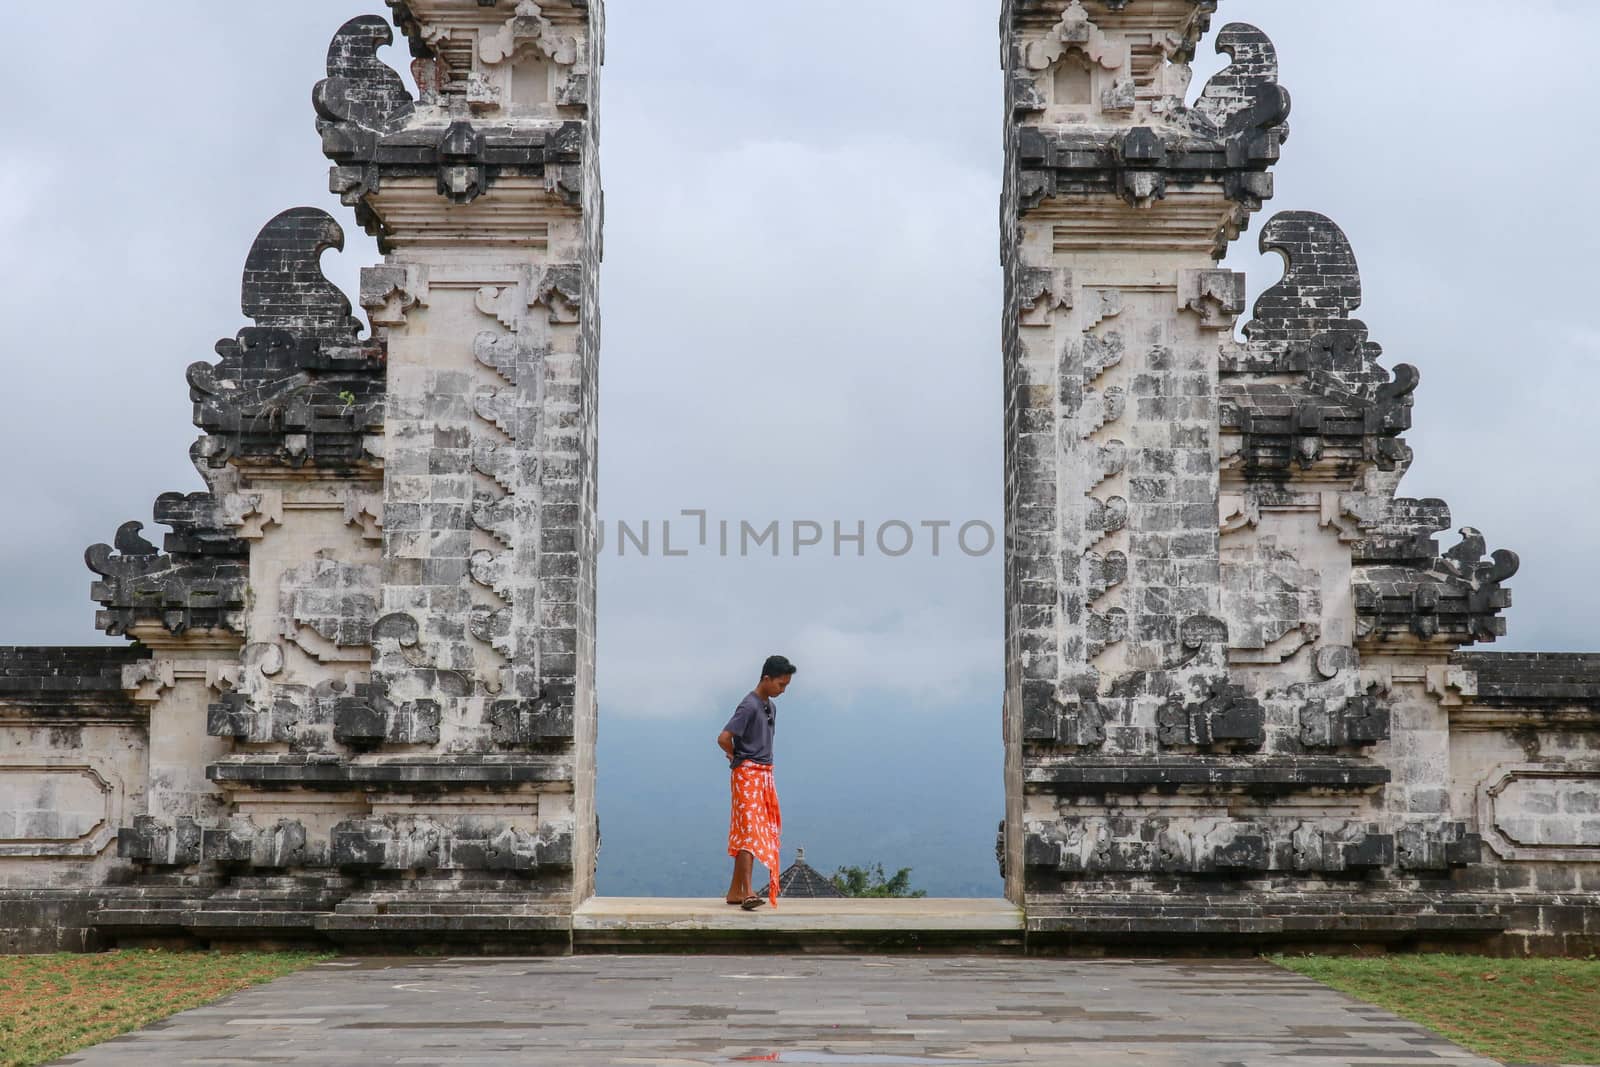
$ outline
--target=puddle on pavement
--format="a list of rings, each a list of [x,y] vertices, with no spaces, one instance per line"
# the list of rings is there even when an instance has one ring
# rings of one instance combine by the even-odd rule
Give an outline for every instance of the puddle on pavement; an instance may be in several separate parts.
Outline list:
[[[809,1065],[909,1065],[913,1067],[942,1067],[946,1065],[958,1065],[962,1067],[985,1067],[990,1061],[909,1056],[861,1054],[844,1054],[811,1050],[796,1050],[760,1056],[736,1057],[727,1062],[775,1063]]]

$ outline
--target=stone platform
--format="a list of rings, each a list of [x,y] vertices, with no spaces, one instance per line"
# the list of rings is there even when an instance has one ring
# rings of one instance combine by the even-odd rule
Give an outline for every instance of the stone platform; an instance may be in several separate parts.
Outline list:
[[[1023,949],[1024,925],[1022,911],[1003,899],[784,899],[776,910],[765,906],[751,913],[710,898],[593,898],[574,915],[574,948],[577,953],[648,951],[782,951],[805,952],[869,951],[873,952],[958,951],[982,953],[1020,953]]]
[[[520,960],[338,961],[223,1000],[59,1062],[87,1067],[285,1064],[350,1065],[518,1065],[692,1067],[743,1062],[806,1064],[1053,1065],[1222,1067],[1430,1064],[1493,1067],[1428,1031],[1262,962],[1049,961],[960,957],[703,958],[588,957]]]
[[[0,952],[89,951],[110,947],[302,947],[356,954],[511,956],[626,953],[954,954],[1248,958],[1267,952],[1432,951],[1520,954],[1520,946],[1502,933],[1515,914],[1489,894],[1458,894],[1445,902],[1423,899],[1401,892],[1324,893],[1280,896],[1129,894],[1094,888],[1057,907],[1023,911],[1004,899],[786,899],[749,913],[713,898],[591,898],[570,915],[549,913],[510,886],[500,893],[453,893],[446,887],[403,894],[356,893],[342,899],[301,886],[243,879],[226,888],[153,884],[93,891],[0,891]],[[1545,905],[1578,913],[1559,921],[1594,926],[1600,914],[1576,901]]]

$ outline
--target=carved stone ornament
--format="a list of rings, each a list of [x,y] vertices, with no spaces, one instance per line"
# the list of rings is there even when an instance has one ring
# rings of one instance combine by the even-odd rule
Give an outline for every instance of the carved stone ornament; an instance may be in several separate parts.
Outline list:
[[[381,431],[385,385],[383,348],[360,340],[361,322],[353,316],[349,299],[324,276],[319,260],[325,251],[344,247],[344,233],[332,217],[315,208],[294,208],[271,220],[256,238],[245,266],[241,290],[242,311],[256,324],[217,344],[220,364],[196,363],[187,371],[197,424],[206,432],[205,455],[211,467],[239,461],[301,466],[346,467],[365,462],[365,438]]]
[[[545,18],[540,4],[532,0],[522,0],[517,5],[513,16],[496,32],[483,35],[479,42],[479,55],[483,62],[490,65],[497,65],[515,57],[522,50],[536,48],[545,56],[561,66],[570,67],[578,62],[578,44],[575,37],[558,35],[549,19]]]
[[[1114,70],[1122,67],[1126,60],[1124,50],[1114,41],[1106,36],[1090,18],[1086,8],[1079,0],[1071,0],[1061,18],[1044,39],[1030,42],[1027,48],[1027,66],[1034,71],[1048,70],[1070,52],[1078,52],[1105,69]]]
[[[103,606],[96,619],[97,626],[111,636],[133,635],[140,626],[157,627],[176,638],[195,631],[243,635],[248,546],[224,529],[209,494],[169,494],[158,500],[155,519],[174,530],[167,540],[168,552],[162,552],[142,536],[143,523],[127,522],[119,529],[114,545],[98,544],[85,551],[85,563],[101,579],[92,584],[91,596]]]
[[[1287,121],[1292,107],[1289,92],[1278,84],[1279,64],[1275,47],[1268,36],[1256,27],[1241,22],[1226,25],[1218,35],[1216,51],[1232,58],[1230,66],[1213,77],[1204,88],[1191,113],[1204,132],[1224,142],[1230,165],[1275,162],[1288,135]]]
[[[395,36],[387,21],[380,16],[366,15],[349,20],[335,35],[328,49],[326,79],[316,85],[312,95],[326,152],[336,156],[374,145],[381,136],[398,131],[408,123],[416,106],[401,76],[376,56],[379,48],[392,44]]]

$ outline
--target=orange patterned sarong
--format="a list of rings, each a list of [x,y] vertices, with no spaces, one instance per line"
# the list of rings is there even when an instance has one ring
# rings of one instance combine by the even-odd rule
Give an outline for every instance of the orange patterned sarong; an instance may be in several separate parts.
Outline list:
[[[745,761],[733,769],[731,777],[731,816],[728,849],[729,855],[736,858],[742,850],[750,852],[770,873],[770,903],[776,909],[779,890],[780,868],[781,814],[772,766]]]

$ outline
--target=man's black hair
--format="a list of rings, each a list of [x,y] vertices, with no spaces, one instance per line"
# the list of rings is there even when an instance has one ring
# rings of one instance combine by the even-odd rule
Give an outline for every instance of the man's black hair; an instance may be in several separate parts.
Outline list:
[[[788,658],[782,655],[774,655],[767,658],[762,668],[762,677],[780,678],[797,673],[797,668]]]

